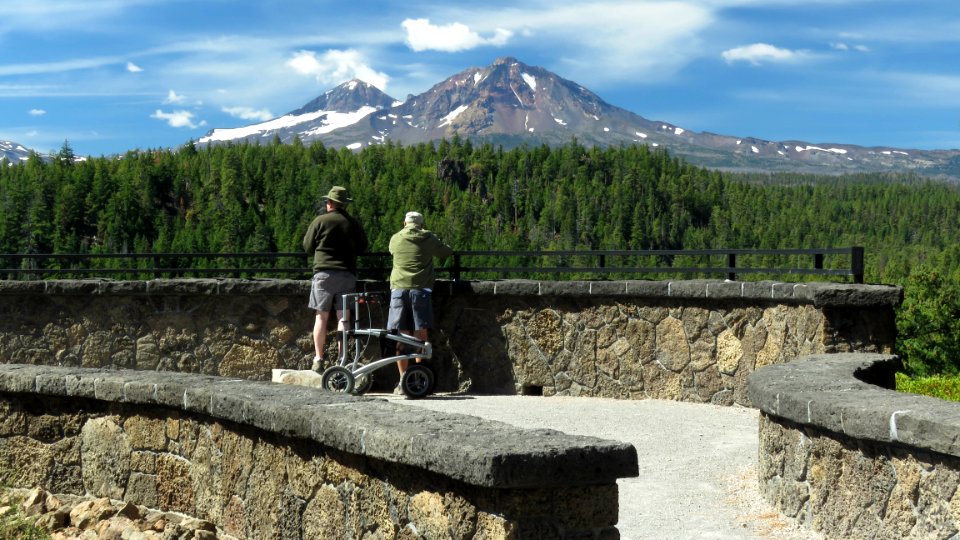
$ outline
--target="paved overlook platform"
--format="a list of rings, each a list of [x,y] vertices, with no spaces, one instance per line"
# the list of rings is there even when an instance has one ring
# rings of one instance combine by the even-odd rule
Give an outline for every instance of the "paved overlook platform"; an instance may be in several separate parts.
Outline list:
[[[440,395],[421,400],[408,400],[400,396],[372,394],[410,408],[462,413],[526,428],[552,429],[575,435],[617,440],[631,444],[637,449],[639,476],[619,479],[620,498],[618,529],[623,540],[684,540],[707,539],[752,540],[794,540],[823,539],[820,535],[783,519],[771,505],[761,499],[757,479],[758,438],[757,433],[758,411],[751,408],[731,407],[660,400],[627,401],[601,398],[516,396]]]

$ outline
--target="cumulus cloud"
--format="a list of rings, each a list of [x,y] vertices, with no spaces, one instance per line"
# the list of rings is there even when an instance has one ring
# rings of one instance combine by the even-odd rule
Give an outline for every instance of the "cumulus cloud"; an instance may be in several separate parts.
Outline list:
[[[185,96],[179,95],[172,89],[168,91],[167,98],[162,102],[165,104],[177,104],[185,102],[186,99]]]
[[[29,115],[34,116],[41,116],[47,113],[46,112],[46,111],[42,109],[38,109],[34,108],[35,109],[30,109],[28,112]]]
[[[498,27],[490,37],[484,38],[464,24],[457,22],[442,26],[431,24],[429,19],[420,19],[407,19],[402,22],[402,26],[407,32],[406,40],[410,48],[417,52],[428,50],[434,50],[446,52],[455,52],[474,48],[485,45],[500,46],[505,45],[514,34],[510,31]]]
[[[701,57],[708,48],[704,40],[705,33],[715,26],[719,15],[713,5],[722,0],[700,0],[693,2],[668,0],[655,2],[615,0],[554,0],[550,2],[529,2],[509,8],[472,6],[468,9],[448,9],[442,13],[444,20],[461,21],[470,30],[491,42],[486,45],[505,43],[548,51],[553,60],[548,67],[569,78],[598,89],[615,81],[642,81],[649,83],[666,80],[694,58]],[[421,37],[416,46],[425,46],[431,43],[442,50],[443,44],[426,40],[432,35],[425,30],[419,35],[408,30],[407,44],[412,48],[414,38]],[[502,37],[477,30],[503,28]],[[447,37],[452,41],[458,39],[456,35]],[[419,26],[429,29],[427,23]]]
[[[755,65],[768,62],[781,63],[796,61],[802,59],[807,55],[806,51],[801,50],[797,51],[780,48],[764,43],[757,43],[749,45],[737,47],[727,50],[722,53],[722,58],[728,63],[732,63],[742,61]]]
[[[255,120],[263,122],[274,118],[274,116],[269,110],[265,109],[256,110],[250,107],[238,106],[240,107],[223,107],[222,111],[234,117],[246,120]]]
[[[183,127],[193,129],[206,125],[205,120],[198,123],[194,123],[194,115],[192,112],[183,110],[175,110],[168,113],[158,108],[150,117],[153,118],[166,121],[169,126],[177,128]]]
[[[127,62],[126,64],[126,68],[128,72],[134,73],[138,73],[143,71],[143,69],[139,66],[131,62]]]
[[[368,65],[362,54],[355,50],[329,50],[320,55],[313,51],[305,50],[298,51],[287,61],[287,65],[299,74],[316,77],[317,82],[326,85],[336,85],[355,78],[362,80],[382,90],[386,90],[389,78],[386,74],[376,71]]]

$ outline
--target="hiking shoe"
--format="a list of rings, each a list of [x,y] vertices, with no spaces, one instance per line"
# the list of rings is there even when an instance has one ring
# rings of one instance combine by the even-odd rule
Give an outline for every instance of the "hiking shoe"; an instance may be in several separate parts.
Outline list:
[[[322,358],[319,356],[315,356],[312,362],[312,366],[311,368],[312,370],[317,372],[321,371],[322,365]]]
[[[394,395],[404,395],[404,393],[402,389],[402,383],[398,383],[394,389],[393,392]]]

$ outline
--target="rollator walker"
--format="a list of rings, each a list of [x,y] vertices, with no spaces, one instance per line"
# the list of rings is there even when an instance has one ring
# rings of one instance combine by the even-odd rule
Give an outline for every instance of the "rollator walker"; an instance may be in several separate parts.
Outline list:
[[[428,360],[432,357],[432,344],[388,329],[372,328],[372,315],[369,305],[382,302],[383,293],[360,292],[344,294],[342,298],[342,313],[350,312],[349,320],[342,321],[340,333],[340,350],[338,363],[324,370],[321,377],[322,388],[334,392],[362,395],[371,389],[373,381],[373,372],[385,366],[394,364],[399,361],[419,359]],[[432,369],[427,364],[410,362],[400,379],[400,390],[409,399],[423,398],[433,390],[435,379]],[[378,338],[382,357],[364,365],[361,360],[371,338]],[[359,308],[365,305],[367,314],[367,328],[359,328]],[[387,347],[396,352],[396,343],[406,346],[405,354],[387,356]],[[361,346],[359,336],[367,336],[367,341]]]

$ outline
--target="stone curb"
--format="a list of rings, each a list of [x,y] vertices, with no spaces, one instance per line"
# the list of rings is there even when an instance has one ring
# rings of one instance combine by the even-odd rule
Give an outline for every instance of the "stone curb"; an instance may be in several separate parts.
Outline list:
[[[522,280],[482,281],[458,281],[438,280],[434,289],[436,296],[484,295],[489,296],[595,296],[655,299],[664,298],[736,300],[807,304],[819,307],[848,307],[897,306],[903,301],[903,289],[898,286],[814,282],[808,283],[786,283],[770,281],[750,282],[715,280],[641,281],[544,281]],[[145,281],[80,280],[0,281],[0,295],[136,295],[159,296],[182,295],[283,295],[305,296],[309,293],[310,281],[285,279],[199,279],[160,279]],[[377,292],[388,290],[389,285],[381,281],[360,281],[359,290]]]
[[[865,381],[880,381],[891,386],[893,374],[900,364],[899,358],[892,355],[857,353],[844,353],[807,356],[789,363],[763,367],[751,374],[748,380],[748,394],[752,404],[765,414],[785,419],[798,424],[813,426],[855,438],[887,443],[896,443],[953,456],[960,457],[960,405],[935,398],[894,391]]]
[[[0,392],[18,394],[26,393],[91,399],[129,404],[165,407],[248,425],[285,436],[312,440],[337,450],[425,469],[469,484],[495,488],[544,488],[610,484],[618,478],[638,476],[637,450],[630,444],[545,430],[527,430],[474,417],[423,410],[413,413],[409,408],[380,399],[336,394],[311,388],[265,382],[177,373],[54,367],[0,363]]]

